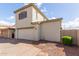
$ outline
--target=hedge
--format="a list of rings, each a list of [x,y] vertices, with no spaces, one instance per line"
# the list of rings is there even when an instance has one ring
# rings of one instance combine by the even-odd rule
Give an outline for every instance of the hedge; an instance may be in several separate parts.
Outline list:
[[[70,36],[63,36],[62,39],[63,44],[68,45],[72,45],[72,37]]]

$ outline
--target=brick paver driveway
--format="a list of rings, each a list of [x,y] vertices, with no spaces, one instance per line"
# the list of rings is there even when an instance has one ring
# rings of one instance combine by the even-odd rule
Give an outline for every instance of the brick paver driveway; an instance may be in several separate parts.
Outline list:
[[[61,45],[63,44],[49,42],[45,41],[33,42],[34,41],[20,40],[10,39],[0,38],[0,55],[4,55],[4,56],[8,55],[8,56],[12,55],[10,56],[44,56],[42,55],[47,56],[47,55],[50,56],[61,56],[65,55],[70,56],[76,56],[74,55],[79,56],[79,47],[75,46],[67,46]]]

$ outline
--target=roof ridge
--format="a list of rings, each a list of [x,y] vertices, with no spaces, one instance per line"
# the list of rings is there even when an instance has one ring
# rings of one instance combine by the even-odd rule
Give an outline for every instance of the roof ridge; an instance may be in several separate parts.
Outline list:
[[[29,7],[32,6],[44,17],[48,20],[49,19],[45,16],[46,15],[42,13],[44,12],[41,12],[39,8],[33,3],[29,3],[29,4],[24,6],[20,8],[13,12],[15,13],[21,10]]]

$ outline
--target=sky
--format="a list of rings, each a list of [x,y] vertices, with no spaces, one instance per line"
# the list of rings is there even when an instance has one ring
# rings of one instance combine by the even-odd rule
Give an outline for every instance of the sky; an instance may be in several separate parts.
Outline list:
[[[79,4],[75,3],[36,3],[38,4],[34,4],[46,15],[49,19],[53,19],[62,17],[63,18],[62,27],[65,28],[78,28],[79,26]],[[14,11],[19,8],[20,8],[25,5],[27,5],[27,3],[3,3],[1,4],[0,2],[0,24],[12,25],[15,24],[15,19],[16,21]]]

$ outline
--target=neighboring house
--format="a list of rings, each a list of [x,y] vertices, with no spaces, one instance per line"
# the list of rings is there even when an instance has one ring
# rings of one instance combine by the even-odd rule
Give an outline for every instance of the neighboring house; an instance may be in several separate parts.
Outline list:
[[[4,25],[0,26],[0,37],[9,38],[14,38],[14,36],[15,28],[12,26],[13,27],[3,26]]]
[[[18,39],[24,39],[37,41],[40,40],[45,40],[59,42],[60,40],[60,32],[61,28],[60,30],[61,26],[61,22],[62,18],[60,18],[49,20],[36,6],[32,3],[29,4],[15,11],[16,17],[16,23],[15,27],[16,25],[15,34],[15,38]]]

